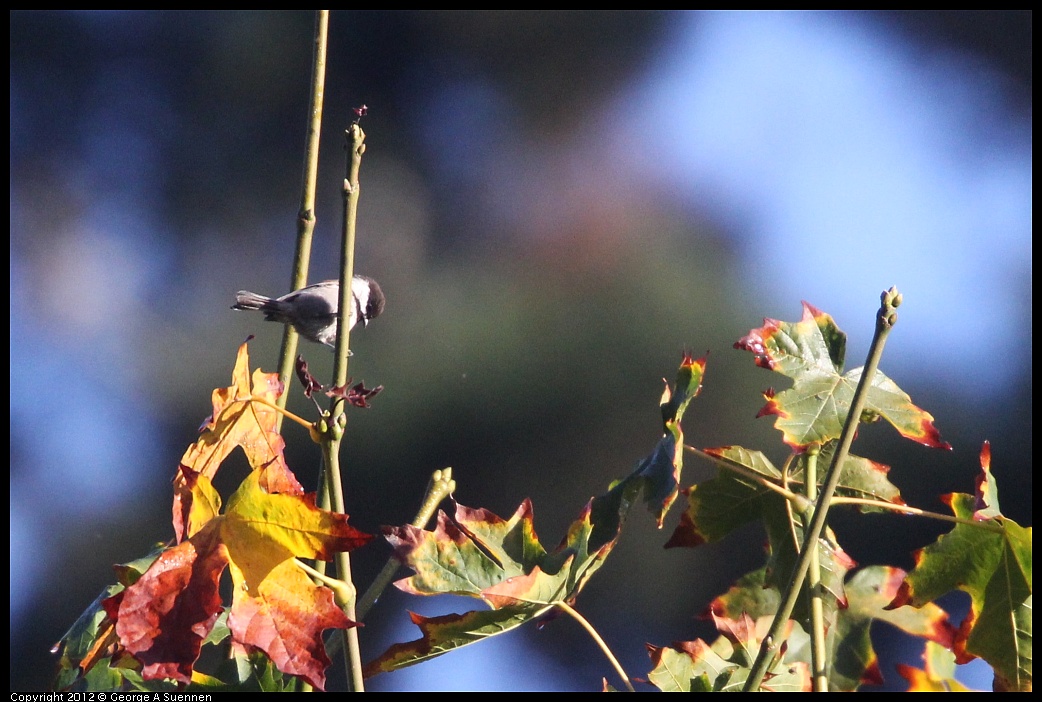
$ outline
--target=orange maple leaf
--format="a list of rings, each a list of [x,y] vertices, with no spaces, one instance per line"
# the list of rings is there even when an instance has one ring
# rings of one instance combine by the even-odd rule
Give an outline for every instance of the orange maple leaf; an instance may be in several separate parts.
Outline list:
[[[182,456],[180,469],[174,479],[173,523],[178,543],[203,527],[203,523],[189,524],[188,517],[193,511],[188,475],[195,472],[212,480],[225,459],[237,447],[243,448],[251,467],[262,472],[261,483],[269,493],[303,494],[304,490],[286,463],[284,456],[285,441],[276,429],[277,410],[272,407],[284,389],[276,374],[255,370],[250,376],[247,344],[243,343],[239,348],[230,386],[215,389],[212,394],[213,413],[203,424],[200,437]]]
[[[313,495],[272,494],[261,485],[262,471],[254,470],[230,499],[225,513],[213,516],[181,543],[163,553],[138,581],[114,598],[108,610],[116,622],[116,631],[123,646],[141,662],[144,679],[170,678],[188,684],[202,644],[223,608],[217,588],[221,574],[228,565],[234,585],[229,621],[234,644],[263,651],[282,672],[299,676],[320,690],[325,686],[325,670],[330,665],[321,636],[325,629],[355,626],[334,603],[332,590],[314,584],[294,560],[298,557],[329,560],[335,552],[354,550],[373,538],[348,525],[347,516],[316,508]],[[193,508],[210,512],[220,508],[220,498],[205,474],[188,472]]]

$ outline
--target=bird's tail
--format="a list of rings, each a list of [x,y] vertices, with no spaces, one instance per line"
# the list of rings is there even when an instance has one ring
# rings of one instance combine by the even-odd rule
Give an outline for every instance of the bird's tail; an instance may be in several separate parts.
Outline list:
[[[245,290],[241,290],[236,293],[236,302],[231,309],[242,310],[270,310],[274,299]]]
[[[264,312],[266,320],[287,323],[294,322],[288,315],[287,303],[248,291],[243,290],[236,293],[236,302],[231,309],[240,310],[260,310]]]

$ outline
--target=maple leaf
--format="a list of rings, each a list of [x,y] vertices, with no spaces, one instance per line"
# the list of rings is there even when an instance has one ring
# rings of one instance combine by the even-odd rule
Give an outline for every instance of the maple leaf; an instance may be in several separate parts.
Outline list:
[[[660,402],[660,408],[664,424],[672,422],[680,422],[687,407],[692,399],[701,392],[701,382],[704,375],[706,364],[706,357],[695,360],[690,354],[684,353],[674,387],[670,388],[667,382]]]
[[[218,588],[220,575],[228,561],[212,527],[164,552],[137,582],[119,594],[108,614],[116,623],[116,632],[124,649],[133,655],[142,664],[142,674],[145,679],[169,678],[186,683],[190,681],[192,668],[199,654],[203,640],[215,622],[222,606]]]
[[[723,469],[717,477],[692,486],[683,491],[688,501],[688,506],[665,548],[683,546],[692,547],[721,539],[744,524],[762,518],[769,502],[780,499],[755,476],[762,476],[771,482],[781,484],[782,474],[762,452],[749,450],[739,447],[706,448],[707,453],[747,469],[747,474]]]
[[[963,664],[974,657],[984,658],[996,671],[995,688],[1002,690],[1030,690],[1032,680],[1032,615],[1032,529],[1022,527],[1002,515],[999,508],[997,483],[990,470],[990,446],[985,443],[980,456],[981,470],[975,495],[952,493],[943,498],[955,516],[972,523],[959,523],[949,532],[915,554],[916,566],[907,576],[890,606],[910,605],[920,607],[955,589],[966,591],[971,597],[971,609],[961,626],[955,643],[956,661]]]
[[[793,379],[793,387],[776,394],[772,390],[765,393],[767,403],[757,416],[776,415],[775,427],[782,432],[785,443],[799,450],[839,438],[862,372],[861,367],[843,374],[846,337],[830,316],[803,301],[803,316],[800,322],[793,323],[764,318],[764,327],[753,329],[733,346],[754,353],[756,365],[782,374]],[[931,447],[950,449],[950,445],[942,441],[929,413],[914,405],[907,394],[881,372],[876,372],[867,393],[863,419],[884,418],[905,437]]]
[[[78,663],[87,676],[101,655],[111,658],[112,666],[97,666],[95,689],[116,689],[123,682],[140,689],[161,690],[191,682],[213,688],[224,683],[193,670],[203,643],[231,637],[234,650],[246,655],[261,651],[281,672],[257,672],[265,689],[281,689],[281,674],[298,676],[321,689],[329,662],[322,640],[323,630],[355,626],[334,603],[332,590],[314,585],[295,558],[331,559],[334,553],[355,549],[372,538],[347,525],[347,516],[318,509],[284,462],[282,437],[275,431],[275,410],[271,406],[283,389],[275,375],[249,371],[246,343],[240,347],[230,387],[213,391],[213,415],[205,422],[201,438],[184,453],[175,481],[174,520],[177,543],[146,560],[116,569],[122,585],[99,604],[104,613],[93,647]],[[242,447],[253,468],[222,512],[221,498],[210,481],[233,448]],[[220,577],[227,566],[233,583],[231,606],[225,609],[218,591]],[[115,631],[112,647],[102,652],[109,630]],[[68,666],[58,679],[75,681]],[[118,667],[116,682],[102,676]],[[224,622],[218,635],[214,630],[219,619]],[[118,662],[129,655],[135,663]]]
[[[771,503],[764,516],[769,548],[769,555],[766,567],[766,584],[781,590],[785,588],[798,559],[805,532],[803,525],[777,503]],[[832,530],[826,526],[825,533],[817,540],[818,551],[820,587],[822,593],[823,615],[825,627],[832,627],[842,611],[849,607],[849,600],[845,588],[845,579],[856,564],[838,543]],[[791,616],[798,621],[808,621],[810,617],[809,607],[810,597],[800,595]],[[805,594],[809,585],[806,581],[802,588]]]
[[[647,680],[663,691],[738,691],[742,690],[760,645],[760,638],[755,621],[746,614],[734,619],[712,615],[713,620],[722,635],[711,645],[700,639],[688,642],[676,642],[670,647],[647,646],[653,666]],[[810,667],[803,661],[776,660],[765,677],[760,690],[784,692],[811,691]]]
[[[102,659],[112,655],[112,650],[115,640],[111,622],[102,604],[107,599],[122,591],[123,585],[109,585],[78,618],[58,643],[52,649],[52,653],[60,653],[58,668],[53,686],[54,691],[68,691],[75,684],[86,677]],[[106,687],[111,689],[119,686],[118,675],[111,673],[111,684]]]
[[[418,595],[454,594],[479,598],[492,609],[430,618],[410,614],[422,633],[421,639],[395,645],[365,667],[367,676],[418,663],[446,652],[510,630],[540,617],[559,604],[571,602],[614,547],[614,540],[591,550],[590,537],[593,531],[589,505],[572,525],[562,543],[552,552],[546,552],[534,531],[532,504],[526,499],[510,519],[503,519],[485,509],[475,509],[456,504],[453,517],[439,511],[436,528],[431,532],[410,526],[384,527],[385,536],[395,549],[396,556],[416,574],[395,583],[400,590]]]
[[[199,439],[187,449],[181,460],[181,466],[212,480],[223,462],[236,447],[242,447],[252,468],[262,471],[262,484],[268,492],[302,495],[304,490],[286,463],[284,456],[285,441],[276,429],[277,412],[271,406],[284,390],[277,374],[254,370],[251,381],[247,343],[243,343],[239,348],[230,386],[215,389],[212,394],[213,413],[203,424]],[[186,484],[186,471],[182,468],[174,478],[173,523],[178,542],[202,527],[201,523],[189,524],[186,517],[192,512],[190,488]],[[249,401],[252,397],[260,401]]]
[[[230,499],[224,513],[211,518],[179,544],[163,552],[135,583],[111,600],[108,610],[123,646],[141,663],[144,680],[167,678],[188,684],[203,642],[223,609],[217,586],[226,565],[232,573],[233,591],[228,624],[234,644],[263,651],[283,673],[299,676],[321,690],[329,662],[320,636],[325,629],[355,626],[334,603],[331,590],[314,585],[294,561],[294,557],[328,559],[336,552],[354,549],[371,539],[347,524],[347,516],[317,509],[313,495],[273,494],[263,489],[263,471],[253,470]],[[219,510],[221,500],[206,475],[184,470],[194,509]]]
[[[510,608],[495,610],[478,610],[429,618],[409,611],[411,622],[420,628],[422,635],[420,639],[393,645],[379,657],[365,666],[364,673],[366,677],[417,664],[486,638],[510,631],[529,622],[533,618],[529,612]]]

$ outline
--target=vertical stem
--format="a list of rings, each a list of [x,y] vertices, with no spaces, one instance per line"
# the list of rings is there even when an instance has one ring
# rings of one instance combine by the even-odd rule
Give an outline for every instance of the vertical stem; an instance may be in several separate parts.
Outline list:
[[[820,552],[816,543],[810,555],[810,564],[807,577],[810,619],[809,634],[811,638],[811,650],[813,683],[815,691],[823,692],[827,691],[825,633],[820,564]],[[815,446],[807,451],[805,471],[806,488],[805,494],[812,503],[817,499],[817,460],[819,453],[819,447]],[[801,515],[804,530],[808,529],[811,521],[806,515]]]
[[[349,152],[346,177],[343,186],[343,235],[341,253],[340,282],[340,318],[346,321],[353,306],[352,285],[354,274],[354,256],[357,210],[360,186],[359,177],[361,158],[365,150],[365,135],[360,126],[356,123],[350,126],[346,132]],[[349,335],[350,330],[346,324],[339,324],[335,354],[336,364],[334,371],[336,387],[345,385],[348,377]],[[338,406],[343,407],[344,399],[339,399]]]
[[[290,290],[298,290],[306,285],[308,275],[312,237],[316,220],[314,212],[315,205],[320,137],[324,100],[329,10],[319,10],[316,16],[309,115],[300,208],[297,220],[297,245]],[[290,325],[286,325],[280,353],[279,377],[285,388],[289,387],[292,376],[298,340],[296,330]],[[289,393],[284,392],[277,400],[280,407],[285,408]],[[280,430],[283,417],[279,414],[276,420],[276,431]]]
[[[337,340],[335,350],[334,387],[343,387],[348,382],[349,327],[347,323],[353,304],[351,282],[353,278],[356,219],[359,190],[358,176],[364,147],[364,133],[356,122],[347,131],[349,153],[346,178],[343,187],[343,233],[341,255],[339,317]],[[346,423],[345,400],[341,397],[332,397],[329,410],[329,429],[323,442],[326,484],[334,511],[345,513],[345,503],[339,456],[341,440]],[[361,657],[357,627],[343,631],[345,659],[352,691],[364,691]],[[348,552],[339,552],[336,557],[338,577],[348,585],[352,585],[350,560]],[[343,608],[347,618],[357,622],[355,601],[353,597]]]

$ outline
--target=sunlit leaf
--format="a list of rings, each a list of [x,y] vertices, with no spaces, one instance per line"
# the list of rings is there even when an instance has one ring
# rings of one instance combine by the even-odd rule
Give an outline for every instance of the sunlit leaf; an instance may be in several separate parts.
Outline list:
[[[891,467],[856,455],[848,454],[844,462],[839,482],[836,488],[835,496],[882,502],[897,505],[905,505],[898,488],[887,478]],[[821,448],[816,457],[806,452],[796,456],[789,476],[790,486],[804,492],[805,476],[808,462],[813,459],[817,462],[816,474],[819,488],[832,461],[838,442],[831,441]],[[858,510],[864,512],[886,512],[883,508],[857,505]]]
[[[60,654],[58,669],[53,687],[57,691],[68,690],[95,667],[100,660],[111,655],[110,645],[116,643],[111,623],[102,604],[104,600],[123,590],[123,585],[113,585],[106,588],[80,616],[59,642],[53,647],[52,651]],[[85,690],[108,689],[113,677],[118,678],[118,674],[108,671],[105,664],[106,670],[95,673],[102,678],[91,682],[104,686],[100,688],[93,687],[89,681]]]
[[[262,471],[252,471],[229,500],[225,513],[213,516],[181,543],[163,552],[143,575],[122,593],[110,611],[122,646],[140,662],[143,680],[171,679],[188,684],[201,646],[224,609],[217,587],[225,566],[230,567],[233,585],[228,624],[234,643],[264,652],[283,673],[299,676],[321,690],[329,662],[322,640],[323,630],[353,626],[334,602],[330,589],[316,586],[298,566],[295,557],[329,559],[334,553],[356,548],[371,538],[347,525],[347,516],[318,510],[311,495],[271,494],[262,489]],[[193,495],[192,506],[219,504],[207,477],[182,468]]]
[[[534,529],[531,504],[526,500],[508,521],[488,511],[456,505],[454,517],[440,512],[435,530],[427,531],[407,525],[385,529],[385,535],[401,561],[414,570],[414,575],[395,584],[402,590],[419,595],[453,594],[477,597],[497,613],[473,612],[429,620],[413,614],[413,620],[423,631],[422,639],[394,646],[367,666],[368,675],[412,664],[508,630],[546,614],[552,608],[572,602],[611,551],[632,505],[642,496],[660,524],[676,496],[682,463],[683,437],[679,422],[691,399],[698,394],[706,360],[695,360],[685,353],[673,389],[667,385],[660,403],[665,433],[651,454],[628,476],[612,485],[608,492],[592,500],[572,524],[558,548],[548,552],[539,541]]]
[[[268,492],[302,495],[304,490],[284,460],[285,441],[276,429],[277,412],[270,407],[284,391],[276,373],[264,373],[258,369],[250,376],[247,343],[240,346],[232,376],[232,386],[214,389],[212,396],[213,414],[204,422],[199,439],[183,455],[180,465],[212,480],[228,455],[237,447],[242,448],[252,468],[262,471],[262,484]],[[181,540],[202,527],[201,523],[189,524],[188,513],[192,510],[190,492],[185,481],[186,472],[182,468],[174,479],[173,523],[177,540]]]
[[[781,472],[760,452],[730,446],[705,450],[709,454],[715,456],[746,470],[742,472],[722,469],[717,477],[690,487],[684,491],[688,501],[688,506],[666,547],[686,546],[691,547],[721,539],[745,524],[762,519],[766,505],[783,499],[764,485],[761,478],[776,484],[781,483]]]
[[[985,659],[996,671],[996,689],[1013,690],[1030,690],[1032,679],[1032,529],[1022,527],[1000,514],[997,485],[990,471],[990,450],[986,445],[981,454],[981,474],[976,495],[952,494],[945,498],[955,516],[972,523],[959,523],[948,533],[916,554],[916,567],[905,579],[891,607],[907,604],[920,607],[955,589],[966,591],[971,597],[971,609],[960,629],[956,644],[957,662],[964,663],[976,656]]]
[[[60,653],[58,668],[53,686],[55,690],[102,691],[120,688],[123,675],[109,665],[111,656],[121,651],[115,629],[114,621],[109,612],[112,608],[111,603],[118,600],[126,587],[135,583],[168,547],[159,543],[149,554],[129,562],[112,566],[119,583],[107,587],[81,615],[69,630],[52,649],[52,653]]]
[[[763,520],[767,514],[775,515],[784,507],[785,497],[764,484],[769,483],[801,494],[805,492],[804,475],[811,454],[805,453],[796,456],[789,475],[785,476],[784,485],[782,474],[763,453],[736,446],[704,449],[705,453],[718,458],[724,463],[717,477],[700,483],[682,491],[688,500],[688,506],[667,544],[667,548],[682,546],[692,547],[722,539],[736,529],[752,521]],[[848,455],[836,491],[837,496],[884,502],[903,505],[899,490],[887,479],[888,467],[861,457]],[[818,463],[817,474],[819,487],[833,455],[836,442],[830,442],[814,458]],[[863,512],[880,509],[858,505]]]
[[[367,676],[411,665],[502,633],[539,618],[560,603],[571,603],[614,546],[614,539],[593,549],[590,542],[594,529],[588,504],[555,551],[547,552],[536,537],[531,503],[526,499],[511,518],[505,520],[486,510],[456,505],[453,517],[440,511],[434,531],[426,531],[409,525],[385,528],[385,536],[395,549],[396,557],[413,570],[415,574],[396,583],[399,589],[417,595],[454,594],[478,598],[492,609],[429,619],[415,615],[411,617],[424,634],[419,640],[395,645],[366,667]]]
[[[801,522],[778,503],[771,503],[765,511],[763,519],[767,532],[769,551],[766,574],[768,584],[782,589],[791,576],[798,559],[805,532]],[[824,533],[818,540],[818,553],[820,586],[830,597],[824,599],[826,625],[832,625],[838,610],[847,606],[844,582],[848,572],[857,565],[840,545],[831,529],[827,526]],[[793,618],[802,621],[808,616],[806,597],[800,597],[792,614]]]
[[[147,679],[170,678],[188,683],[203,640],[209,632],[221,610],[221,601],[218,589],[220,575],[227,563],[227,553],[220,545],[216,528],[209,526],[191,538],[164,552],[139,580],[123,592],[116,617],[116,631],[123,647],[142,664],[141,674]]]
[[[689,354],[684,354],[677,376],[676,382],[671,389],[667,382],[660,402],[660,406],[664,425],[670,422],[680,422],[690,401],[700,393],[702,380],[706,365],[706,358],[695,359]]]
[[[767,487],[768,483],[782,487],[782,474],[762,453],[738,447],[724,447],[705,451],[737,469],[722,468],[717,477],[685,490],[689,503],[666,547],[693,546],[721,539],[744,524],[754,521],[764,523],[770,547],[768,565],[769,585],[788,578],[798,557],[804,531],[799,516],[789,509],[787,497]],[[835,602],[830,611],[844,603],[842,581],[854,564],[827,532],[821,540],[819,557],[823,587],[834,596]],[[800,618],[805,601],[802,597],[794,616]],[[787,484],[789,489],[802,487],[797,483]]]
[[[589,539],[589,547],[595,551],[603,545],[615,540],[634,502],[642,497],[650,512],[655,516],[657,525],[661,528],[667,513],[679,493],[679,484],[683,463],[684,437],[680,421],[690,401],[699,393],[706,363],[704,358],[696,360],[686,353],[677,374],[677,380],[673,389],[667,384],[660,402],[660,409],[663,419],[664,433],[650,454],[638,463],[634,471],[624,478],[614,482],[607,492],[593,499],[589,506],[592,533]]]
[[[899,569],[880,566],[870,566],[859,570],[847,580],[844,586],[846,605],[834,613],[834,621],[827,630],[825,659],[829,662],[826,672],[830,691],[853,691],[866,684],[883,684],[883,678],[878,666],[878,659],[870,638],[870,627],[876,621],[883,621],[912,635],[950,647],[955,633],[945,612],[935,604],[919,609],[904,607],[894,610],[887,609],[905,574]],[[715,616],[732,620],[748,614],[765,631],[777,611],[780,600],[778,590],[766,584],[764,568],[743,576],[725,594],[714,599],[709,609]],[[794,626],[793,632],[788,636],[785,660],[810,662],[809,640],[798,626]]]
[[[799,450],[813,444],[823,444],[839,437],[862,372],[861,367],[843,374],[846,337],[829,315],[804,302],[802,320],[795,323],[765,319],[763,327],[755,329],[735,343],[735,348],[752,352],[758,366],[778,372],[793,380],[793,387],[776,394],[772,391],[764,394],[768,401],[759,415],[777,415],[775,427],[783,432],[784,442]],[[942,441],[930,414],[913,404],[908,396],[895,383],[880,372],[875,373],[871,387],[867,390],[865,410],[868,417],[885,419],[905,437],[932,447],[951,448]]]
[[[368,401],[384,390],[382,385],[369,389],[365,387],[363,381],[352,386],[348,387],[349,382],[342,387],[335,387],[324,393],[330,397],[339,397],[345,399],[350,405],[361,408],[367,409],[371,407]]]

